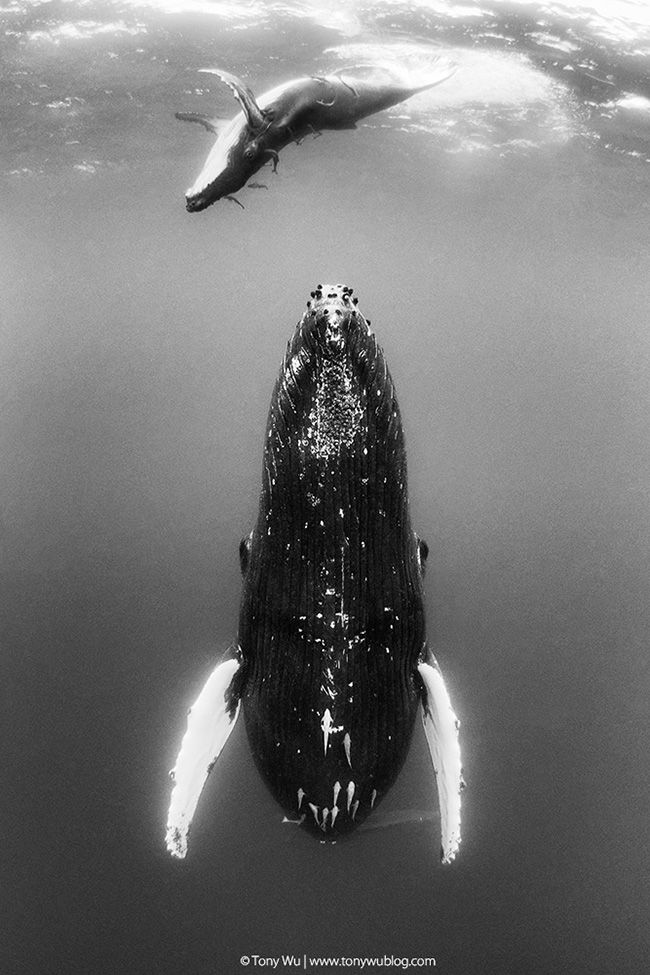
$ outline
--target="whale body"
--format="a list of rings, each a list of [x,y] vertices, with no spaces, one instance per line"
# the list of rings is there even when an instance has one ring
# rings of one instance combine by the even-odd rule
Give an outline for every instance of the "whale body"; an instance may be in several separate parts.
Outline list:
[[[173,856],[185,856],[188,832],[200,790],[242,709],[254,761],[288,819],[299,823],[324,840],[334,840],[363,823],[391,787],[405,760],[417,714],[420,709],[437,784],[443,862],[454,859],[460,840],[460,794],[463,786],[457,722],[440,670],[426,640],[423,582],[427,548],[410,526],[404,436],[394,388],[381,348],[348,287],[318,285],[289,343],[271,401],[263,459],[263,479],[257,523],[240,547],[243,588],[237,641],[214,670],[192,711],[173,775],[175,783],[168,819],[167,844]]]
[[[233,74],[217,69],[201,69],[215,74],[230,87],[241,106],[241,111],[231,120],[212,119],[197,113],[175,113],[178,119],[197,122],[216,135],[217,139],[195,183],[186,192],[187,211],[197,212],[224,198],[240,203],[233,195],[265,164],[272,162],[275,170],[280,150],[292,142],[299,142],[310,133],[318,134],[324,129],[354,128],[359,120],[399,103],[446,80],[455,72],[455,66],[445,58],[435,58],[424,77],[413,77],[404,66],[392,64],[359,65],[321,76],[302,77],[282,84],[257,98],[246,84]]]

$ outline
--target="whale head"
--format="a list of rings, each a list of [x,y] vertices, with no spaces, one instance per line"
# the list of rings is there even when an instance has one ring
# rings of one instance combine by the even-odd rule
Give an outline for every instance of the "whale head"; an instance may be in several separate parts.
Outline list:
[[[401,433],[397,408],[392,406],[394,391],[382,352],[369,323],[360,312],[352,289],[341,284],[319,284],[312,292],[305,311],[290,341],[276,389],[275,399],[270,412],[271,428],[283,430],[302,460],[339,462],[341,452],[376,451],[376,440],[385,443],[390,429],[390,442]]]
[[[197,212],[205,209],[220,199],[229,198],[244,186],[249,179],[269,160],[260,137],[261,133],[253,132],[243,113],[239,113],[226,127],[221,130],[200,174],[193,185],[186,191],[186,207],[189,212]]]

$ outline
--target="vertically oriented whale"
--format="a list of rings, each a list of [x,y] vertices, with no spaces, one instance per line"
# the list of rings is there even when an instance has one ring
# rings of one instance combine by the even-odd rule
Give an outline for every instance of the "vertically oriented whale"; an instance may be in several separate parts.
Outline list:
[[[187,729],[173,773],[174,784],[167,828],[167,847],[174,856],[185,857],[188,831],[201,790],[242,708],[251,749],[258,768],[288,818],[300,822],[322,839],[333,840],[362,823],[390,789],[406,758],[418,709],[422,715],[438,791],[443,863],[453,859],[460,843],[460,795],[463,784],[457,721],[439,668],[426,639],[422,583],[427,549],[410,526],[404,437],[394,387],[382,352],[349,287],[318,285],[289,343],[271,401],[263,461],[263,480],[256,526],[240,545],[243,588],[237,644],[230,649],[209,678],[189,716]]]
[[[354,129],[359,120],[399,103],[446,80],[456,71],[455,65],[443,56],[431,62],[425,75],[414,76],[406,67],[392,63],[353,66],[322,76],[301,77],[285,83],[265,93],[257,99],[249,87],[235,75],[219,69],[202,69],[216,75],[230,87],[242,109],[232,120],[214,119],[198,113],[178,112],[175,117],[185,121],[196,121],[216,135],[217,139],[195,183],[186,192],[186,205],[189,212],[201,211],[222,198],[237,200],[233,195],[265,164],[272,161],[275,168],[280,150],[292,142],[299,142],[310,133],[318,134],[324,129]]]

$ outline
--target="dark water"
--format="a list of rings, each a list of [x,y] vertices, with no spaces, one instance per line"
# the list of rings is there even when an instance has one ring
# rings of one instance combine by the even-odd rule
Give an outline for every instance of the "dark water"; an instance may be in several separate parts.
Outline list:
[[[649,954],[650,669],[648,663],[650,287],[650,18],[645,4],[432,3],[22,3],[2,7],[0,313],[3,843],[0,969],[9,975],[150,972],[237,975],[240,956],[434,957],[444,975],[540,975],[644,972]],[[283,347],[315,283],[331,278],[353,286],[384,345],[400,397],[408,443],[413,521],[431,549],[427,579],[429,626],[462,726],[466,779],[463,849],[452,867],[438,865],[436,822],[408,823],[404,811],[430,808],[433,786],[419,729],[406,769],[383,809],[397,824],[327,847],[286,826],[253,767],[242,726],[237,728],[200,802],[187,862],[172,862],[163,845],[169,781],[188,706],[235,631],[240,586],[236,547],[255,519],[266,411]],[[461,67],[453,81],[348,133],[330,133],[285,151],[267,190],[244,190],[245,211],[224,201],[199,216],[185,213],[183,195],[200,170],[212,140],[203,130],[174,121],[175,109],[235,114],[230,91],[196,69],[215,65],[245,76],[258,92],[297,74],[381,56],[424,58],[449,53]]]

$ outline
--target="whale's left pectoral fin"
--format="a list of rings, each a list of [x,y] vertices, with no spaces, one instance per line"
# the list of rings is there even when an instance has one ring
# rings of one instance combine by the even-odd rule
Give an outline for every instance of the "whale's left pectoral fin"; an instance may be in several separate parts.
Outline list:
[[[441,822],[441,859],[444,864],[454,859],[460,845],[460,797],[464,786],[459,738],[459,722],[455,714],[439,667],[433,654],[428,649],[417,667],[423,684],[422,695],[422,714],[425,733],[430,754],[436,776]]]
[[[187,839],[197,803],[206,780],[234,727],[240,708],[241,663],[238,650],[233,647],[210,675],[193,707],[189,711],[187,728],[175,766],[169,775],[174,782],[167,822],[166,842],[169,853],[178,858],[184,858],[187,851]]]
[[[267,124],[267,115],[259,106],[252,90],[240,79],[236,76],[220,69],[207,68],[199,69],[201,72],[215,74],[229,87],[240,104],[250,126],[254,131],[263,127]]]

